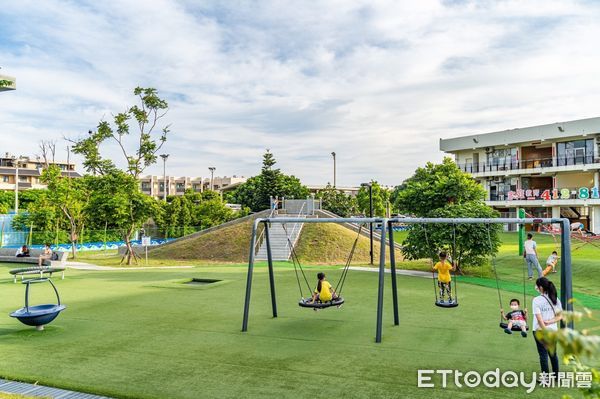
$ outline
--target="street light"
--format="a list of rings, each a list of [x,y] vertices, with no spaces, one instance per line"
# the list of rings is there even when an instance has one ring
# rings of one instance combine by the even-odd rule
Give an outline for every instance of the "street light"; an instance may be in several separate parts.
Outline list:
[[[163,160],[163,199],[166,203],[167,199],[167,185],[166,166],[166,162],[169,156],[169,154],[161,154],[160,156]]]
[[[336,185],[336,154],[335,152],[331,152],[331,154],[333,158],[333,186],[335,189]]]
[[[16,169],[15,174],[15,193],[14,200],[15,204],[14,206],[15,214],[18,214],[18,195],[19,175],[19,162],[24,158],[23,156],[19,156],[18,158],[13,156],[12,159]]]
[[[210,185],[210,190],[213,190],[214,185],[213,184],[214,171],[216,170],[216,167],[210,167],[208,168],[211,174]]]
[[[372,183],[363,183],[362,182],[361,187],[368,187],[369,189],[369,217],[373,219],[373,204],[372,187]],[[373,222],[369,223],[370,243],[370,264],[373,265],[374,263],[373,239],[373,238]]]

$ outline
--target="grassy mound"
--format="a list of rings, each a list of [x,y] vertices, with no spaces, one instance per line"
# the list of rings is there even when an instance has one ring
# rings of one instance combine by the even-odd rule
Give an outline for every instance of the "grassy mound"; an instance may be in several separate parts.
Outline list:
[[[334,224],[312,224],[308,223],[303,226],[302,232],[296,247],[296,252],[299,258],[302,263],[325,264],[344,264],[348,257],[356,237],[357,233],[345,227]],[[361,235],[356,247],[353,259],[353,264],[365,264],[370,262],[370,247],[369,238]],[[380,245],[375,238],[374,247],[374,262],[378,264]]]
[[[243,222],[222,228],[197,237],[179,241],[149,251],[150,256],[154,259],[197,260],[227,262],[247,262],[248,256],[253,219]]]
[[[199,260],[213,262],[235,262],[240,263],[247,262],[252,224],[252,219],[245,222],[230,226],[202,235],[177,242],[151,250],[149,254],[152,259],[191,260]],[[333,224],[312,224],[306,223],[304,226],[296,248],[296,252],[303,263],[322,264],[344,264],[356,238],[356,233],[342,226]],[[367,264],[370,260],[369,237],[361,236],[354,254],[353,264]],[[377,239],[374,244],[375,261],[377,264],[379,257],[379,244]],[[399,250],[396,256],[400,256]]]

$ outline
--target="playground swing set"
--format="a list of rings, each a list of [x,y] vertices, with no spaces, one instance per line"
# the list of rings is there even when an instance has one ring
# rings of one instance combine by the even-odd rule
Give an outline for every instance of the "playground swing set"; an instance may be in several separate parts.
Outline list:
[[[302,275],[310,293],[311,287],[288,237],[295,272],[301,297],[299,306],[307,308],[326,308],[343,304],[345,299],[340,296],[363,226],[372,223],[381,225],[377,299],[375,342],[381,344],[383,325],[383,310],[386,257],[386,250],[389,246],[390,272],[394,326],[400,325],[394,237],[394,224],[419,225],[426,231],[426,224],[453,224],[452,248],[456,249],[456,224],[483,224],[487,226],[488,245],[492,245],[489,225],[510,223],[522,226],[526,224],[561,224],[561,250],[562,258],[561,277],[561,301],[567,311],[573,311],[572,296],[573,298],[571,267],[571,239],[568,219],[562,218],[390,218],[331,218],[315,219],[293,218],[259,218],[254,221],[251,234],[249,259],[243,313],[242,332],[248,331],[253,273],[255,262],[255,249],[259,225],[263,224],[267,250],[267,261],[272,317],[278,318],[277,297],[275,287],[275,280],[269,228],[272,223],[284,224],[289,223],[329,223],[340,224],[349,223],[361,226],[352,247],[335,289],[339,296],[334,300],[321,302],[304,295],[300,278]],[[453,299],[446,302],[437,296],[437,288],[435,284],[435,274],[434,277],[435,306],[445,308],[453,308],[458,306],[457,286],[455,278]],[[496,281],[499,303],[502,309],[502,300],[495,257],[492,255],[492,267]],[[524,303],[527,303],[525,269],[523,264],[523,289]],[[499,327],[506,329],[508,324],[501,318]],[[426,232],[426,243],[429,247],[429,240]],[[454,252],[450,263],[455,262]],[[569,327],[573,328],[573,322],[569,321]]]

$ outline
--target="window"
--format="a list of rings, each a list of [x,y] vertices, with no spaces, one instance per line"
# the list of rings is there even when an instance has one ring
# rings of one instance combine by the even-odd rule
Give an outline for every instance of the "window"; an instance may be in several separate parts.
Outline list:
[[[142,182],[141,185],[141,189],[144,191],[150,191],[151,187],[150,188],[150,183],[148,182]]]
[[[592,163],[594,158],[593,139],[586,139],[584,140],[579,140],[557,143],[557,162],[558,166],[574,165]]]
[[[25,176],[19,176],[19,182],[21,183],[28,182],[28,178]]]
[[[502,201],[508,199],[508,191],[515,191],[517,188],[517,178],[498,178],[500,179],[490,181],[490,187],[489,192],[491,201]]]
[[[487,154],[488,160],[488,164],[491,170],[498,170],[515,169],[517,165],[517,151],[516,146],[512,148],[500,149],[495,149]]]
[[[164,190],[165,185],[164,182],[160,182],[159,185],[159,191],[163,192]]]
[[[9,176],[3,176],[2,179],[3,177],[3,182],[8,183],[9,181]]]
[[[185,190],[185,183],[176,183],[176,188],[177,192],[184,192]]]

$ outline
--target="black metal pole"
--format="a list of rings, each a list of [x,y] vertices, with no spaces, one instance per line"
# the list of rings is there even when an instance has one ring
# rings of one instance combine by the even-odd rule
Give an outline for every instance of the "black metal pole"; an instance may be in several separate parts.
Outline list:
[[[385,268],[386,244],[386,235],[387,219],[384,219],[382,223],[381,233],[380,250],[379,272],[378,295],[377,313],[376,330],[376,343],[380,343],[382,338],[382,328],[383,308],[384,290]]]
[[[374,263],[374,255],[373,234],[373,224],[372,222],[368,225],[370,225],[370,264],[373,265]],[[369,196],[370,210],[369,217],[373,219],[373,205],[372,188],[372,184],[373,183],[369,184]]]
[[[249,262],[247,278],[243,317],[242,332],[246,332],[248,326],[249,310],[250,302],[253,271],[255,256],[256,235],[257,227],[259,220],[257,219],[253,224],[250,246],[249,257]]]
[[[389,236],[388,243],[390,250],[390,269],[391,275],[392,295],[393,305],[394,321],[394,325],[399,325],[398,295],[397,290],[397,278],[396,274],[395,251],[395,245],[394,238],[393,223],[389,221],[388,226],[388,232]]]
[[[572,281],[572,264],[571,251],[570,228],[570,221],[567,219],[561,219],[561,265],[562,263],[561,272],[561,298],[562,306],[568,311],[573,311],[573,305],[572,300],[573,296]],[[570,321],[568,324],[568,328],[574,328],[574,322]],[[564,328],[564,322],[561,321],[561,324]]]
[[[275,291],[275,287],[273,265],[272,252],[270,240],[269,223],[265,222],[264,224],[265,228],[265,235],[267,254],[268,265],[269,279],[272,308],[273,317],[277,317],[277,308]]]

